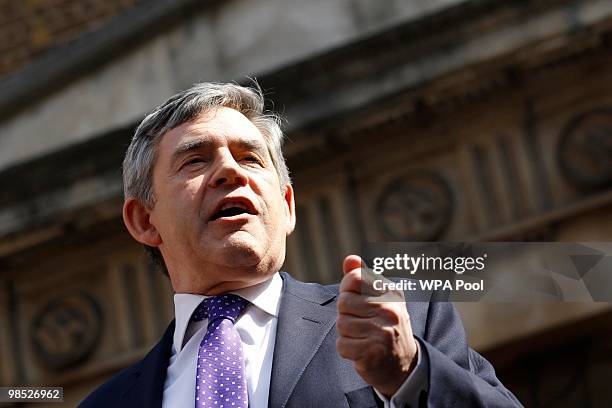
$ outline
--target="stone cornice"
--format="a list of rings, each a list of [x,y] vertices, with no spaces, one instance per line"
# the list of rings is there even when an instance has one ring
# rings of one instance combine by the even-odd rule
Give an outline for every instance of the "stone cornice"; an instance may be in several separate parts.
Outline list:
[[[270,95],[276,107],[285,107],[290,131],[307,128],[310,132],[322,128],[327,130],[345,114],[350,115],[360,108],[369,109],[392,96],[411,94],[415,102],[412,108],[401,107],[402,114],[413,113],[432,101],[442,92],[453,93],[453,88],[439,89],[440,79],[455,76],[446,82],[450,85],[496,87],[503,83],[513,83],[528,70],[548,68],[588,47],[599,46],[609,32],[612,24],[612,7],[604,1],[585,2],[561,0],[500,2],[494,1],[469,1],[435,14],[405,24],[371,38],[355,42],[347,46],[259,77],[262,87],[271,90]],[[521,56],[517,52],[532,49]],[[428,90],[429,95],[424,95],[423,90]],[[474,94],[470,88],[466,93]]]
[[[133,46],[141,42],[146,41],[159,32],[159,27],[167,28],[182,21],[192,13],[195,5],[202,8],[202,1],[194,0],[154,0],[140,3],[112,20],[101,29],[85,34],[66,45],[51,50],[14,73],[0,79],[0,120],[12,115],[43,96],[59,89],[66,84],[113,60],[129,50]],[[215,2],[208,0],[207,6]]]
[[[491,20],[490,15],[502,15],[501,22],[505,19],[527,18],[532,14],[557,6],[572,5],[579,1],[559,0],[517,0],[510,3],[503,0],[467,0],[430,15],[426,15],[371,37],[358,40],[347,46],[275,70],[263,76],[263,83],[270,83],[283,101],[301,100],[331,83],[335,86],[346,81],[376,73],[378,68],[427,53],[433,48],[451,47],[468,37],[470,32],[499,21]],[[17,112],[36,99],[48,94],[103,64],[107,64],[130,49],[134,45],[147,40],[159,32],[158,27],[167,28],[179,23],[197,11],[203,9],[201,0],[157,0],[140,4],[116,18],[100,30],[86,34],[65,46],[52,50],[13,74],[0,79],[0,120]],[[292,82],[291,78],[311,78],[314,73],[317,80]],[[363,49],[368,49],[368,63],[359,63],[363,58]],[[209,7],[216,2],[209,0],[205,7]],[[319,72],[330,74],[322,77]],[[460,27],[464,34],[457,32]]]

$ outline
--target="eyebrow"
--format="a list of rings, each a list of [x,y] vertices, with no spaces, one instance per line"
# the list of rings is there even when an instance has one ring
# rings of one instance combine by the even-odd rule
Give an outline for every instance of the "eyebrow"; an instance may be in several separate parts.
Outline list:
[[[182,142],[178,145],[173,154],[171,162],[174,163],[183,155],[190,152],[198,150],[205,150],[212,149],[215,144],[211,140],[204,138],[200,138],[198,139],[194,139]],[[236,146],[240,149],[254,152],[259,154],[265,156],[266,149],[260,141],[256,140],[243,140],[242,139],[235,141],[230,141],[230,145]]]
[[[172,156],[172,163],[174,163],[178,158],[187,153],[192,151],[199,150],[205,150],[209,149],[213,147],[213,142],[207,139],[202,138],[198,139],[194,139],[182,142],[177,146]]]
[[[246,139],[247,140],[240,139],[235,142],[230,144],[235,144],[239,149],[253,152],[258,153],[262,155],[266,150],[265,146],[258,140],[254,140]]]

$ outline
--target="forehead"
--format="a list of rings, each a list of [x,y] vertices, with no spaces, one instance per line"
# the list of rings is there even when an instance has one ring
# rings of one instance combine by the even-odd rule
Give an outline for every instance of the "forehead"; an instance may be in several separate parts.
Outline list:
[[[208,139],[214,144],[230,144],[234,142],[239,143],[249,142],[254,143],[264,143],[264,139],[257,127],[247,118],[241,113],[233,109],[224,107],[221,107],[209,112],[205,112],[199,115],[191,121],[184,123],[170,130],[164,134],[159,145],[160,151],[160,157],[165,154],[172,154],[175,148],[182,143],[194,139]]]

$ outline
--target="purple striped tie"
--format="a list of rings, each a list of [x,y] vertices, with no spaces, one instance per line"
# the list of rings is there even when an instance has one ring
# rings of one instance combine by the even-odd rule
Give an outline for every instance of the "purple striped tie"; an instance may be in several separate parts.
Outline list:
[[[242,347],[240,338],[234,326],[234,322],[244,308],[249,302],[233,293],[204,299],[195,311],[192,317],[192,321],[200,321],[207,317],[209,318],[207,329],[199,348],[196,378],[195,407],[200,408],[208,407],[219,408],[248,408],[248,400]]]

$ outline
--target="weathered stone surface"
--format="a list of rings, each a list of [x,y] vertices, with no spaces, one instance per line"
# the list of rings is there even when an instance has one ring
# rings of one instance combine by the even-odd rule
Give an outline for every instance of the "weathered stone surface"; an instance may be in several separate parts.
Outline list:
[[[394,13],[380,13],[363,22],[358,16],[364,6],[361,2],[345,0],[306,2],[295,0],[291,2],[272,0],[253,2],[244,0],[227,2],[220,6],[211,6],[188,19],[187,23],[170,29],[160,27],[158,35],[142,45],[76,81],[71,82],[59,91],[41,100],[36,100],[26,109],[0,123],[0,168],[62,147],[138,120],[155,105],[181,88],[202,80],[243,80],[246,76],[272,71],[292,62],[352,41],[376,30],[381,30],[401,20],[408,20],[424,12],[451,5],[458,0],[449,0],[426,3],[418,2],[394,9]]]
[[[298,227],[289,240],[286,269],[307,281],[336,282],[341,278],[340,261],[347,253],[359,253],[361,242],[387,239],[379,203],[390,185],[422,170],[440,176],[452,194],[430,194],[433,205],[442,198],[443,211],[428,211],[427,219],[442,225],[432,236],[444,240],[610,240],[610,184],[583,189],[559,169],[558,151],[568,151],[573,164],[586,165],[574,148],[559,149],[560,135],[574,117],[612,106],[611,5],[608,1],[475,1],[444,14],[409,20],[419,7],[443,7],[451,2],[388,2],[348,1],[303,3],[292,8],[266,0],[249,10],[245,2],[219,3],[160,35],[0,125],[0,166],[19,163],[0,171],[0,293],[15,300],[13,307],[0,306],[0,326],[14,325],[0,334],[0,353],[10,353],[10,367],[0,367],[0,378],[11,381],[20,376],[32,383],[59,381],[69,390],[72,406],[102,379],[140,357],[157,337],[173,311],[167,280],[148,268],[139,248],[123,228],[121,217],[120,161],[132,126],[150,106],[197,79],[232,79],[259,69],[263,86],[274,88],[275,107],[291,118],[287,153],[296,188]],[[66,287],[84,289],[99,299],[108,316],[115,316],[112,329],[84,364],[57,376],[35,361],[29,351],[14,350],[29,334],[27,325],[47,296]],[[520,344],[523,354],[537,353],[528,340],[554,325],[567,325],[570,339],[580,339],[574,320],[588,321],[606,305],[518,306],[460,305],[472,344],[482,350],[498,347],[508,361],[518,353],[506,343]],[[400,211],[408,218],[421,203],[412,201]],[[587,334],[589,342],[603,330],[598,327]],[[52,118],[61,118],[56,127],[48,125]],[[384,31],[397,20],[406,23]],[[597,131],[604,142],[609,133]],[[611,167],[598,166],[597,175]]]

